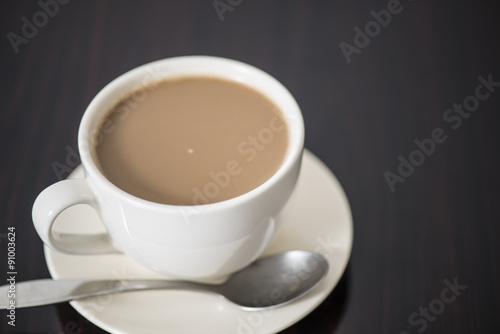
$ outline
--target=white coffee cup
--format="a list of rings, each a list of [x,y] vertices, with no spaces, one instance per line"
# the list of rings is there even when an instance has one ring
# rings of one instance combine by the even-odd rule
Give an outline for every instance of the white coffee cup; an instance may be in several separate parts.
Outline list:
[[[221,277],[243,268],[258,257],[270,243],[280,224],[279,215],[292,193],[298,177],[301,164],[304,141],[304,128],[301,112],[295,100],[286,88],[271,76],[252,66],[233,60],[207,56],[186,56],[161,60],[144,65],[125,73],[104,87],[92,101],[85,112],[79,128],[78,145],[85,177],[81,179],[66,179],[50,186],[40,193],[33,206],[33,221],[36,229],[43,242],[51,248],[62,253],[87,255],[94,254],[124,253],[150,269],[171,277],[186,279],[209,279]],[[101,138],[98,128],[99,120],[122,96],[140,86],[154,87],[156,82],[169,77],[194,74],[214,76],[234,80],[254,88],[269,98],[281,109],[289,131],[288,146],[285,158],[277,172],[263,184],[247,193],[218,203],[187,206],[168,205],[151,202],[129,194],[114,185],[103,176],[93,160],[91,149]],[[99,235],[59,234],[52,229],[57,216],[66,209],[76,204],[88,204],[97,211],[108,233]]]

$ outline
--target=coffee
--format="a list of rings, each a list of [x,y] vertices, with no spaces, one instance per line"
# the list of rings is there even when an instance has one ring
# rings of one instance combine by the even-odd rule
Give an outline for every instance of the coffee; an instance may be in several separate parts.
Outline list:
[[[241,83],[216,77],[194,76],[183,76],[139,87],[121,99],[102,118],[98,129],[102,137],[93,148],[93,157],[100,170],[114,185],[135,196],[154,202],[177,205],[207,204],[226,200],[243,194],[261,185],[277,171],[285,157],[288,141],[288,132],[281,110],[263,94]]]

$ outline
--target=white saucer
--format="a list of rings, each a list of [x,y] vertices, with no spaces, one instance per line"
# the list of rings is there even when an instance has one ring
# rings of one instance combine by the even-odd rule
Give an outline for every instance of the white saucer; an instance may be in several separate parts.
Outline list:
[[[315,251],[324,255],[329,262],[330,270],[325,280],[309,294],[295,302],[273,310],[265,311],[243,311],[217,295],[184,291],[149,291],[124,293],[90,298],[71,302],[72,306],[83,316],[96,325],[109,332],[122,334],[129,333],[216,333],[220,334],[247,333],[275,333],[292,325],[314,310],[331,292],[343,274],[350,256],[353,237],[352,217],[347,199],[339,183],[326,166],[309,151],[305,151],[302,169],[293,204],[294,208],[290,219],[284,222],[280,232],[265,254],[297,249]],[[124,255],[71,256],[54,252],[45,246],[45,256],[50,273],[54,279],[103,279],[162,278],[159,274],[150,271]],[[96,213],[86,205],[69,208],[59,216],[54,228],[62,232],[94,233],[104,230]],[[78,167],[70,177],[82,177],[83,171]]]

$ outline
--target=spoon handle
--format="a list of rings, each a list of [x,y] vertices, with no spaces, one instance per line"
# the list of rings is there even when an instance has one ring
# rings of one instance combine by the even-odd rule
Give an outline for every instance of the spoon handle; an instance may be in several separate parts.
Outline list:
[[[0,287],[0,309],[8,309],[28,307],[45,305],[63,302],[93,296],[126,291],[156,289],[185,289],[189,290],[202,289],[209,290],[205,285],[195,283],[179,281],[157,280],[99,280],[95,281],[85,280],[63,280],[41,279],[5,285]]]

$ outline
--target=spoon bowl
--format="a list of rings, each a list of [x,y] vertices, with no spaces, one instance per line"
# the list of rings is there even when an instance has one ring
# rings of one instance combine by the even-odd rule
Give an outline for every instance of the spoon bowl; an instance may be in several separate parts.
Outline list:
[[[253,263],[244,269],[232,275],[224,284],[213,286],[214,290],[236,305],[245,308],[267,308],[282,305],[292,301],[307,293],[321,282],[328,272],[328,262],[319,254],[303,251],[290,251],[265,257]]]

